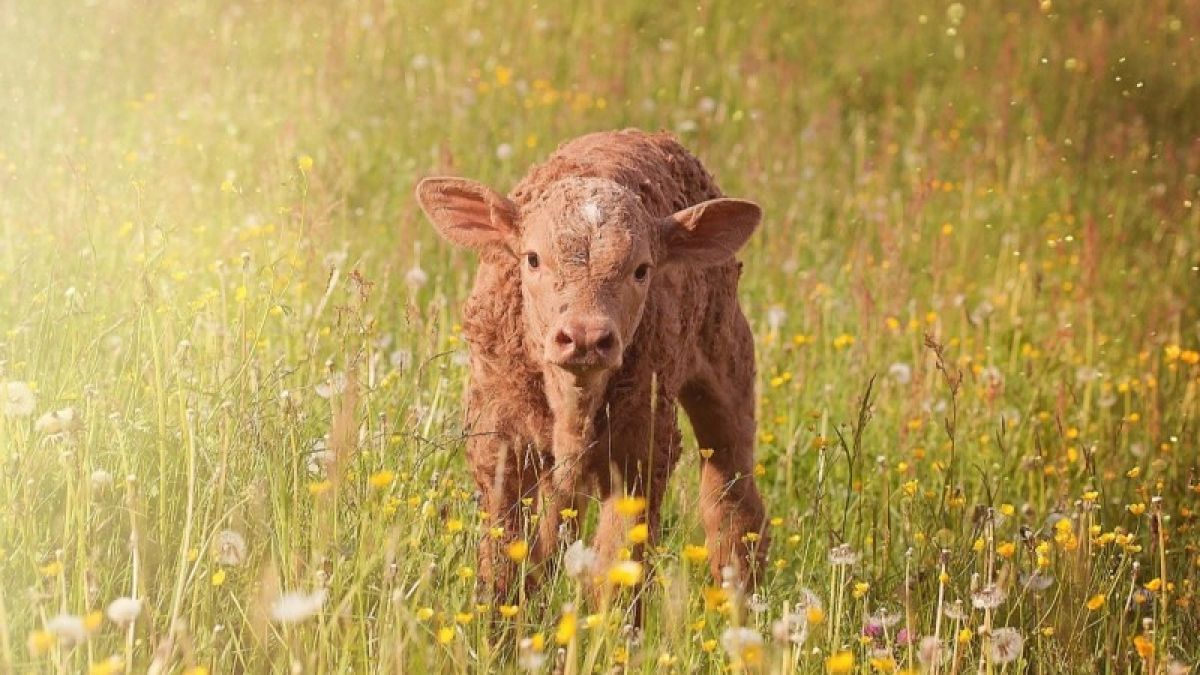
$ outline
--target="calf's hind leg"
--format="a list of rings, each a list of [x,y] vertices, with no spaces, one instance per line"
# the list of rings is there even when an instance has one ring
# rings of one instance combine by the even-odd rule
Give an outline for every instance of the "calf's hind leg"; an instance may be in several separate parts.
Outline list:
[[[711,457],[702,460],[700,502],[712,573],[720,581],[724,566],[733,566],[747,588],[753,588],[761,579],[768,543],[765,521],[765,508],[754,478],[754,438],[755,434],[754,391],[755,370],[752,338],[744,317],[737,311],[731,326],[709,341],[710,354],[681,392],[680,400],[691,422],[701,448],[712,449]]]

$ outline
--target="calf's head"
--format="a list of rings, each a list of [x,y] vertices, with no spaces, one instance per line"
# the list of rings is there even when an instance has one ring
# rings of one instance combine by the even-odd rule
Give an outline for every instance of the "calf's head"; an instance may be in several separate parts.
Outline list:
[[[712,199],[662,218],[649,215],[636,194],[611,180],[595,178],[568,178],[555,183],[520,210],[510,200],[481,184],[460,178],[429,178],[418,184],[417,195],[421,206],[443,238],[455,244],[512,257],[520,266],[526,336],[543,368],[569,374],[577,380],[598,380],[621,366],[625,349],[638,329],[650,290],[658,275],[673,265],[707,266],[728,261],[747,240],[760,221],[761,211],[755,203],[733,199]]]

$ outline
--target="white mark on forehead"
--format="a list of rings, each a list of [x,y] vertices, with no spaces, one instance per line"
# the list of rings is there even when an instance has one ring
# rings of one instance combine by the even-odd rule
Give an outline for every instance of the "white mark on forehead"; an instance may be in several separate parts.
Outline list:
[[[580,210],[583,219],[591,225],[596,226],[600,225],[603,219],[603,214],[601,208],[593,201],[587,201],[582,206]]]

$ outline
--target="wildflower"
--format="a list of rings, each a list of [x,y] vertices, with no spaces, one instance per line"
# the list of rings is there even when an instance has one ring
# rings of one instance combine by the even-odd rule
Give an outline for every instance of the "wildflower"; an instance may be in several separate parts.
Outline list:
[[[501,615],[506,618],[512,618],[518,613],[520,609],[518,605],[500,605],[498,609]]]
[[[1008,541],[997,546],[996,550],[997,554],[1004,558],[1010,558],[1015,554],[1016,546],[1014,542]]]
[[[829,551],[828,558],[830,564],[834,566],[852,566],[858,562],[860,555],[848,544],[842,544],[833,548]]]
[[[0,414],[11,417],[29,417],[36,408],[36,398],[32,390],[27,383],[18,381],[9,381],[0,383]]]
[[[47,652],[55,646],[57,639],[55,634],[47,630],[35,630],[29,633],[26,643],[29,653],[33,656],[39,656]]]
[[[227,578],[227,573],[225,569],[218,569],[210,576],[210,582],[212,586],[217,587],[223,585]]]
[[[368,480],[371,487],[377,490],[381,490],[387,487],[393,483],[395,479],[395,472],[388,470],[382,470],[371,475]]]
[[[102,661],[94,663],[89,665],[88,675],[116,675],[122,672],[124,664],[122,660],[119,656],[113,655]]]
[[[502,143],[496,147],[495,155],[500,161],[505,161],[511,158],[513,154],[513,148],[511,144],[507,143]]]
[[[997,583],[989,583],[972,593],[972,604],[975,608],[987,610],[994,609],[1003,603],[1006,598],[1006,592]]]
[[[97,492],[105,490],[113,485],[113,475],[104,469],[97,469],[90,475],[90,483],[92,490]]]
[[[449,645],[454,639],[456,634],[454,628],[450,626],[444,626],[439,628],[436,634],[438,642],[443,645]]]
[[[427,621],[434,616],[434,610],[429,607],[424,607],[417,610],[416,617],[421,621]]]
[[[314,164],[313,158],[306,154],[300,156],[297,161],[298,168],[303,172],[307,172],[311,170]]]
[[[948,618],[955,621],[962,621],[967,618],[967,614],[963,607],[963,603],[962,600],[956,600],[943,606],[943,614]]]
[[[706,561],[709,554],[707,548],[702,545],[697,545],[687,544],[683,550],[683,555],[684,559],[693,564],[700,564]]]
[[[834,348],[838,350],[842,350],[853,345],[855,341],[855,337],[844,333],[837,336],[833,341]]]
[[[530,671],[540,670],[546,662],[547,658],[544,652],[544,639],[539,633],[533,636],[524,638],[518,643],[518,663],[521,668]]]
[[[973,632],[968,628],[964,627],[958,631],[956,638],[957,642],[961,644],[967,644],[971,642],[973,638]]]
[[[1038,571],[1031,573],[1021,574],[1021,580],[1022,586],[1027,590],[1035,592],[1040,592],[1049,588],[1054,582],[1053,577],[1048,574]]]
[[[419,264],[415,264],[406,272],[405,281],[408,286],[415,290],[419,289],[427,283],[429,276],[427,272],[421,268]]]
[[[921,639],[917,653],[918,659],[922,665],[929,667],[944,660],[947,654],[945,647],[942,642],[937,636],[929,635]]]
[[[83,616],[61,613],[50,618],[45,625],[45,629],[55,637],[58,641],[68,645],[80,643],[86,640],[88,631]]]
[[[564,612],[558,624],[555,634],[555,642],[559,645],[567,645],[574,637],[577,630],[577,616],[572,605],[567,604],[564,608]]]
[[[1006,664],[1014,661],[1020,657],[1023,649],[1024,639],[1020,632],[1016,629],[1007,627],[994,630],[991,634],[989,649],[991,661],[998,664]]]
[[[757,631],[748,627],[730,627],[723,632],[720,644],[734,663],[749,666],[758,666],[763,660],[763,638]]]
[[[631,528],[628,534],[628,539],[630,543],[635,544],[645,543],[648,538],[648,527],[646,523],[639,523]]]
[[[912,373],[912,368],[908,364],[898,362],[893,364],[889,367],[888,376],[901,385],[906,385],[911,381]]]
[[[273,602],[270,611],[271,619],[281,623],[295,623],[303,621],[319,613],[326,601],[328,593],[326,589],[322,588],[310,593],[295,591],[284,593]]]
[[[217,562],[221,565],[234,567],[242,565],[247,557],[247,545],[244,537],[237,531],[226,529],[218,533],[214,541],[213,549]]]
[[[616,509],[619,514],[625,517],[635,517],[644,511],[646,507],[646,500],[644,497],[632,496],[623,496],[617,500]]]
[[[853,585],[852,594],[855,599],[860,599],[866,595],[870,588],[870,584],[867,582],[857,582]]]
[[[1087,600],[1086,606],[1089,611],[1096,611],[1103,607],[1106,602],[1106,596],[1102,594],[1096,594]]]
[[[641,580],[643,571],[641,563],[629,560],[615,562],[608,572],[608,579],[610,583],[621,586],[630,587],[635,585]]]
[[[523,561],[527,556],[529,551],[529,544],[524,540],[516,540],[507,545],[506,549],[506,555],[513,561],[519,563]]]
[[[874,671],[882,673],[891,673],[896,670],[897,664],[894,658],[885,650],[880,650],[879,655],[872,656],[869,660],[870,666]]]
[[[109,619],[120,626],[125,626],[136,620],[142,609],[142,600],[130,597],[119,597],[111,602],[106,609],[106,614]]]
[[[842,674],[851,672],[854,667],[854,656],[852,652],[847,650],[843,650],[835,653],[826,659],[826,669],[829,674]]]
[[[570,545],[564,553],[563,563],[566,573],[573,578],[579,578],[593,570],[597,562],[597,556],[594,550],[586,546],[582,540],[577,540]]]
[[[35,423],[35,429],[39,432],[51,437],[63,435],[77,429],[80,425],[80,421],[74,408],[69,407],[60,410],[44,413]]]
[[[341,394],[346,390],[348,383],[348,379],[345,373],[333,373],[324,381],[315,386],[315,391],[320,398],[328,399]]]
[[[771,331],[778,331],[786,320],[787,316],[787,312],[782,306],[774,305],[767,310],[767,324]]]

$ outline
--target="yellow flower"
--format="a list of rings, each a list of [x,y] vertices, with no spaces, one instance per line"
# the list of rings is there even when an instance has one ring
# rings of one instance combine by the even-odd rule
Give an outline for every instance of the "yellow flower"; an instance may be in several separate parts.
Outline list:
[[[643,571],[641,563],[629,560],[616,562],[609,570],[608,575],[609,582],[615,585],[630,587],[635,585],[641,580]]]
[[[506,553],[511,560],[520,563],[527,557],[529,550],[528,543],[524,540],[515,540],[506,547]]]
[[[226,581],[227,575],[225,569],[221,568],[216,571],[211,575],[210,580],[212,586],[217,587],[221,586]]]
[[[973,632],[968,628],[962,628],[957,635],[957,641],[961,644],[966,644],[972,641],[973,636]]]
[[[684,559],[693,564],[701,564],[707,560],[709,553],[706,547],[702,545],[697,545],[687,544],[683,550],[683,555]]]
[[[457,574],[460,579],[466,581],[470,580],[475,577],[475,572],[473,568],[469,566],[461,566],[458,571]]]
[[[835,674],[842,674],[851,672],[854,667],[854,656],[851,651],[845,650],[836,653],[827,658],[826,663],[826,669],[828,673]]]
[[[512,618],[517,614],[519,610],[519,606],[515,605],[499,605],[499,611],[502,616],[506,618]]]
[[[635,544],[643,544],[648,538],[648,526],[644,523],[639,523],[630,529],[628,536],[629,542]]]
[[[1016,546],[1013,542],[1005,542],[997,546],[997,554],[1005,558],[1010,558],[1015,554]]]
[[[332,486],[331,481],[327,480],[315,482],[308,484],[308,490],[312,496],[317,496],[324,494],[330,490]]]
[[[616,509],[619,514],[625,517],[634,517],[642,513],[646,507],[646,498],[637,496],[623,496],[616,501]]]
[[[429,607],[424,607],[417,610],[416,615],[419,620],[424,621],[428,620],[434,616],[434,610]]]
[[[565,508],[560,511],[560,517],[566,520],[570,520],[575,519],[578,515],[578,510],[571,508]]]
[[[84,626],[87,632],[91,633],[97,631],[101,626],[103,622],[103,613],[99,610],[94,610],[84,615]]]
[[[1106,596],[1102,594],[1095,594],[1086,603],[1086,607],[1091,611],[1095,611],[1103,607],[1106,601]]]
[[[456,533],[462,531],[464,527],[464,522],[456,518],[451,518],[446,523],[446,531],[450,533]]]
[[[204,666],[193,666],[186,668],[182,671],[182,675],[209,675],[209,670]]]
[[[313,158],[306,154],[300,156],[297,161],[298,168],[303,172],[307,172],[312,169],[314,162]]]
[[[90,664],[88,671],[88,675],[115,675],[123,671],[124,664],[120,657],[114,655],[102,661],[96,663]]]
[[[1136,516],[1140,516],[1144,513],[1146,509],[1146,505],[1144,503],[1128,504],[1126,508],[1130,513]]]
[[[716,610],[723,606],[728,601],[728,592],[720,587],[713,586],[711,587],[706,587],[703,592],[705,608],[711,610]]]
[[[1148,590],[1154,592],[1158,592],[1162,587],[1162,578],[1155,578],[1145,584],[1144,587]]]
[[[870,584],[867,582],[856,582],[853,587],[852,594],[854,598],[859,599],[866,595],[870,588]]]
[[[39,656],[47,652],[54,647],[56,640],[54,633],[44,630],[35,630],[29,633],[26,643],[28,650],[32,656]]]
[[[395,472],[388,470],[383,470],[370,475],[369,482],[372,487],[379,490],[386,488],[395,480]]]
[[[567,645],[574,637],[577,630],[577,616],[573,610],[566,610],[561,618],[555,633],[555,642],[559,645]]]
[[[58,577],[63,571],[64,567],[61,561],[55,560],[39,568],[39,571],[43,577]]]
[[[455,637],[455,631],[453,627],[445,626],[438,629],[437,634],[437,639],[440,644],[447,645],[453,641]]]
[[[814,604],[809,606],[806,610],[806,618],[808,623],[814,625],[822,624],[825,620],[825,612],[821,607]]]
[[[1133,643],[1137,652],[1141,658],[1148,659],[1154,656],[1155,651],[1155,647],[1154,643],[1143,635],[1138,635],[1133,638]]]
[[[882,673],[891,673],[895,672],[897,665],[896,661],[890,657],[876,657],[870,659],[870,664],[873,670]]]
[[[454,618],[456,623],[462,625],[466,625],[470,623],[473,619],[474,615],[469,612],[457,612]]]
[[[853,345],[855,341],[855,336],[844,333],[839,335],[834,339],[833,343],[834,349],[841,350],[847,348]]]

